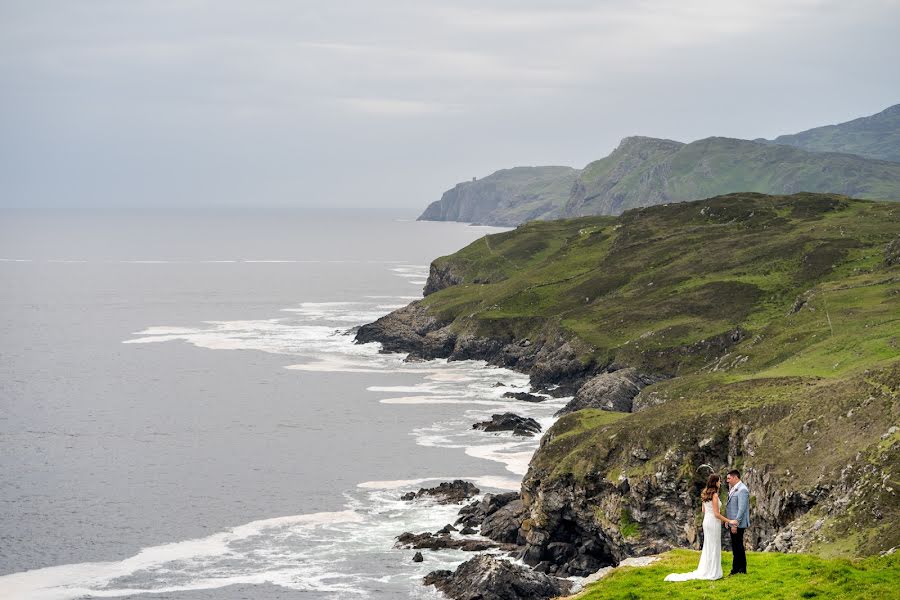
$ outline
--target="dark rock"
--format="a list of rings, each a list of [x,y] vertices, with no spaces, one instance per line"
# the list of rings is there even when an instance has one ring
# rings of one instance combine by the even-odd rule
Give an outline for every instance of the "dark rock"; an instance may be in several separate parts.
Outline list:
[[[540,396],[525,392],[507,392],[503,394],[503,398],[509,398],[528,402],[537,403],[546,401],[548,399],[546,397]]]
[[[491,387],[496,387],[494,388],[501,387],[505,387],[506,384],[503,383],[498,381]]]
[[[477,530],[472,527],[467,526],[463,528],[460,532],[461,535],[472,535],[477,533]]]
[[[453,600],[535,600],[548,599],[566,595],[571,591],[573,584],[569,581],[555,578],[490,555],[479,555],[461,564],[454,572],[436,571],[428,574],[423,581],[427,585],[433,585]]]
[[[417,534],[409,532],[403,532],[397,539],[395,547],[401,548],[438,550],[447,549],[453,549],[465,551],[482,551],[497,548],[501,546],[488,540],[456,539],[447,534],[433,534],[429,532]]]
[[[462,508],[458,513],[459,517],[454,524],[470,527],[480,526],[488,515],[492,514],[507,504],[519,498],[519,494],[515,492],[509,492],[500,494],[485,494],[482,500],[473,502]]]
[[[590,350],[584,343],[551,327],[538,339],[533,339],[524,347],[519,340],[511,338],[483,338],[467,332],[461,333],[450,327],[451,321],[444,317],[431,314],[423,301],[416,301],[358,329],[355,340],[358,343],[380,342],[382,352],[405,352],[416,358],[446,358],[450,360],[483,360],[493,365],[514,369],[530,375],[531,385],[558,397],[574,394],[583,382],[597,370],[596,364],[583,362],[580,357]],[[518,398],[528,401],[544,401],[541,396],[527,394]]]
[[[462,283],[463,279],[453,271],[452,265],[445,262],[435,261],[430,264],[430,272],[423,291],[423,296],[427,296],[443,289]]]
[[[451,525],[447,524],[442,528],[435,533],[440,534],[450,534],[448,533],[459,531]]]
[[[432,488],[422,488],[417,492],[410,492],[405,494],[400,497],[401,500],[409,501],[425,497],[430,497],[440,504],[447,504],[458,503],[479,494],[480,490],[472,483],[462,480],[456,480],[452,482],[443,482],[437,486]]]
[[[414,555],[412,561],[415,562],[423,562],[424,558],[421,552],[417,551]]]
[[[438,581],[442,581],[452,576],[452,572],[448,570],[436,570],[427,574],[423,579],[424,585],[436,585]]]
[[[493,540],[504,543],[525,544],[525,535],[520,529],[524,520],[529,515],[521,499],[516,499],[499,508],[486,516],[481,526],[481,534]]]
[[[566,406],[556,413],[559,416],[587,408],[597,408],[608,411],[631,412],[633,407],[633,400],[643,388],[659,380],[659,378],[641,374],[631,367],[612,372],[600,374],[588,380],[578,391],[574,398]]]
[[[530,437],[541,431],[541,426],[537,421],[531,418],[523,417],[510,413],[492,415],[491,420],[477,423],[472,426],[475,429],[481,429],[488,432],[505,431],[512,431],[514,435],[526,436]]]

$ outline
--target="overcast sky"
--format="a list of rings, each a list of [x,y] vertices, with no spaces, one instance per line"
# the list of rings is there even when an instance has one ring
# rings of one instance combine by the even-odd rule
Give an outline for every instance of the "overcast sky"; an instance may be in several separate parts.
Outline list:
[[[638,134],[688,141],[714,135],[748,138],[775,136],[874,113],[900,101],[900,0],[801,0],[556,1],[246,0],[0,0],[0,206],[389,206],[421,209],[456,182],[515,165],[563,164],[580,167],[609,153],[623,136]]]

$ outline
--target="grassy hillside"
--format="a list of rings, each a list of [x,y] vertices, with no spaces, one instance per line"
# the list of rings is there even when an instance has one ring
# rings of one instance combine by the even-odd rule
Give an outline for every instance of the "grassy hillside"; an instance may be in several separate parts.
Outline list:
[[[578,600],[657,600],[686,599],[697,600],[727,598],[770,600],[798,600],[812,598],[838,598],[852,600],[897,598],[897,582],[900,578],[900,559],[896,554],[853,562],[845,560],[830,560],[808,555],[787,555],[775,553],[748,553],[748,575],[731,577],[713,581],[665,582],[664,578],[668,573],[692,571],[696,567],[700,553],[689,551],[674,551],[664,554],[661,560],[647,567],[619,568],[600,581],[590,586],[579,596]],[[723,553],[723,571],[727,574],[731,563],[731,553]]]
[[[618,214],[627,209],[658,204],[687,201],[735,192],[755,192],[771,194],[788,194],[798,192],[827,192],[874,199],[900,199],[900,164],[873,160],[850,155],[813,153],[787,146],[770,145],[738,139],[714,137],[687,144],[649,138],[626,138],[615,151],[605,158],[590,164],[580,174],[564,211],[565,217],[598,214]]]
[[[737,194],[700,201],[634,210],[617,217],[595,217],[527,224],[511,232],[489,236],[436,263],[439,268],[452,270],[462,283],[431,294],[423,302],[459,335],[541,344],[559,336],[569,339],[583,363],[595,371],[617,364],[671,377],[644,389],[634,403],[644,410],[627,415],[584,410],[563,417],[547,434],[525,480],[537,499],[556,482],[605,494],[623,480],[653,487],[666,476],[690,500],[698,464],[732,464],[751,470],[757,501],[756,543],[763,544],[790,523],[796,532],[792,548],[832,555],[865,555],[900,544],[897,464],[900,451],[900,395],[900,205],[815,194],[779,196]],[[637,517],[624,534],[619,511],[646,512],[642,498],[629,491],[621,500],[608,500],[595,525],[627,545],[669,534],[666,523],[645,530]],[[536,525],[541,526],[541,507],[536,505]],[[664,502],[684,502],[678,493]]]
[[[455,326],[487,335],[508,332],[517,337],[539,336],[549,322],[588,344],[584,360],[604,365],[614,361],[676,375],[703,367],[689,350],[693,344],[741,328],[767,342],[746,340],[739,350],[749,358],[728,371],[734,375],[836,375],[897,354],[895,335],[900,334],[900,296],[893,294],[898,268],[885,266],[885,247],[900,232],[900,204],[855,200],[833,195],[766,196],[759,194],[736,194],[703,201],[633,210],[619,217],[597,217],[530,223],[512,231],[483,238],[453,255],[434,261],[459,273],[464,283],[425,298],[430,309],[457,318]],[[801,310],[791,310],[799,298],[805,300]]]
[[[811,151],[850,153],[870,158],[900,162],[900,104],[889,107],[880,113],[839,124],[819,127],[795,134],[779,136],[770,143],[792,146]]]

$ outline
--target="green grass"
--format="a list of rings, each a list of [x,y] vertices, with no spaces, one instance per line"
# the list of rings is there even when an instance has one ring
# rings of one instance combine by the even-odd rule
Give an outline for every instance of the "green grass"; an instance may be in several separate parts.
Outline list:
[[[664,553],[661,560],[647,567],[624,567],[616,570],[600,581],[587,587],[578,600],[654,600],[685,599],[698,600],[728,598],[771,600],[798,600],[810,598],[860,600],[899,598],[900,594],[897,584],[900,579],[900,561],[896,554],[853,562],[841,559],[829,560],[810,555],[748,552],[748,574],[724,578],[716,581],[665,582],[664,577],[671,572],[686,572],[695,569],[699,559],[699,552],[680,550]],[[731,563],[731,554],[723,552],[723,572],[728,574]]]

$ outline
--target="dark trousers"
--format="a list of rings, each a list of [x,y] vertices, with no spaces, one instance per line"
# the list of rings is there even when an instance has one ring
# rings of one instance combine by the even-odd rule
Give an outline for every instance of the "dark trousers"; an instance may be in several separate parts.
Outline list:
[[[746,574],[747,570],[746,555],[744,545],[744,536],[745,528],[737,528],[736,533],[732,533],[730,528],[729,532],[733,555],[733,560],[731,573],[742,573]]]

